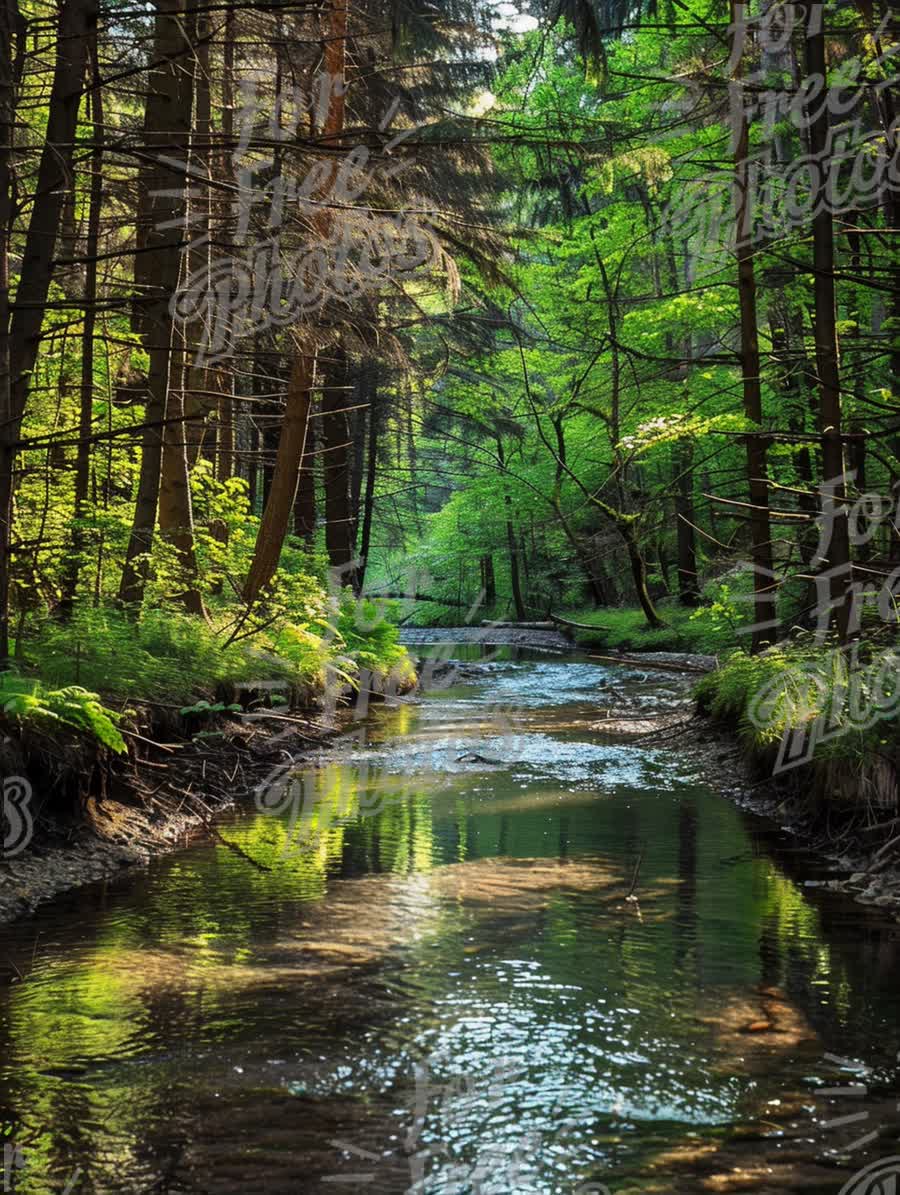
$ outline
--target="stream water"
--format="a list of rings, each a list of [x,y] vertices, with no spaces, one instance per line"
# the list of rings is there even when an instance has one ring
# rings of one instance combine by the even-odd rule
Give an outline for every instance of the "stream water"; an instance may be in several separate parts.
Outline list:
[[[193,845],[138,873],[63,898],[0,934],[0,1103],[6,1135],[3,1189],[24,1192],[423,1192],[428,1194],[840,1190],[854,1170],[897,1149],[900,960],[896,920],[804,884],[810,865],[780,845],[777,828],[750,818],[704,782],[701,766],[667,750],[604,734],[597,719],[609,708],[635,717],[689,700],[683,682],[672,674],[607,667],[576,658],[515,658],[511,652],[470,667],[453,685],[372,714],[366,726],[296,773],[279,777],[257,808],[221,821],[222,840]]]

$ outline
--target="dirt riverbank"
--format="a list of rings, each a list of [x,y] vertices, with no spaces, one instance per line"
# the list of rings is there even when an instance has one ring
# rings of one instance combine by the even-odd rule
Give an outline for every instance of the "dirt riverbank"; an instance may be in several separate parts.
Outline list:
[[[62,892],[112,876],[182,846],[194,836],[215,835],[214,816],[232,806],[252,801],[255,791],[273,771],[299,761],[338,734],[352,715],[348,712],[330,722],[317,715],[261,713],[250,721],[230,719],[187,741],[156,741],[151,733],[133,735],[129,759],[112,763],[100,787],[101,795],[90,796],[64,818],[54,813],[52,802],[46,801],[36,807],[36,832],[27,850],[0,863],[0,922],[22,916]],[[697,775],[740,807],[772,820],[810,852],[810,872],[820,877],[825,863],[828,878],[811,878],[805,883],[846,893],[859,903],[900,912],[900,855],[883,850],[900,827],[881,835],[876,824],[826,829],[811,813],[811,802],[795,791],[779,791],[773,779],[754,772],[733,732],[686,707],[636,715],[626,708],[608,708],[593,726],[597,733],[675,751],[697,764]],[[666,673],[683,670],[686,692],[692,679],[711,664],[709,658],[671,653],[629,654],[620,662]],[[479,662],[422,661],[420,666],[425,687],[463,682],[480,674]],[[521,631],[514,646],[547,650],[533,638],[541,632]],[[459,642],[429,630],[419,642]],[[467,628],[466,642],[483,642],[484,628]]]
[[[43,785],[35,787],[29,811],[35,822],[30,842],[20,853],[0,861],[0,923],[23,916],[62,892],[115,876],[128,867],[145,865],[152,859],[186,844],[193,836],[216,835],[214,817],[232,806],[253,801],[255,792],[271,776],[339,734],[350,713],[329,722],[313,716],[260,713],[250,721],[220,720],[215,728],[185,741],[167,734],[168,741],[155,741],[142,721],[146,734],[131,733],[129,757],[103,762],[101,779],[92,778],[94,792],[75,803],[53,800],[53,792],[41,799]]]

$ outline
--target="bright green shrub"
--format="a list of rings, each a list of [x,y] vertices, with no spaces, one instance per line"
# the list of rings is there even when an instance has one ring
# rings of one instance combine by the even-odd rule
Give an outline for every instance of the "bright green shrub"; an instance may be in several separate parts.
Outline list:
[[[52,729],[64,726],[90,736],[116,753],[123,753],[127,748],[116,725],[120,715],[102,705],[97,694],[74,684],[57,690],[47,689],[37,681],[20,677],[10,672],[0,673],[0,709],[5,720],[34,724],[44,729]]]
[[[345,591],[340,600],[336,627],[346,652],[357,665],[377,675],[385,675],[399,672],[411,678],[415,675],[408,654],[399,641],[399,628],[389,618],[389,614],[396,613],[396,604],[368,599],[356,599],[350,591]]]

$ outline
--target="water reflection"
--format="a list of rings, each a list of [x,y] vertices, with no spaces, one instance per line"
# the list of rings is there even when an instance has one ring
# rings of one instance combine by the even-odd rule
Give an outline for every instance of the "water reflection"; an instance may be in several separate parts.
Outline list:
[[[27,1165],[9,1179],[22,1193],[62,1190],[76,1172],[78,1191],[241,1191],[362,1190],[571,1192],[590,1180],[615,1190],[754,1190],[753,1165],[780,1175],[781,1191],[805,1174],[808,1189],[837,1192],[847,1174],[808,1165],[831,1144],[851,1144],[871,1126],[895,1133],[894,1073],[900,1037],[896,927],[832,896],[802,889],[766,845],[766,834],[709,790],[672,754],[594,737],[586,728],[601,702],[646,708],[655,690],[668,708],[686,699],[673,678],[608,669],[586,661],[494,662],[423,702],[377,711],[369,736],[297,775],[276,812],[233,818],[221,825],[222,840],[162,861],[141,876],[64,899],[2,936],[0,951],[12,981],[0,1006],[0,1096],[9,1139],[20,1143]],[[826,1129],[855,1098],[840,1093],[865,1076],[867,1121]],[[728,1186],[743,1167],[751,1185]]]

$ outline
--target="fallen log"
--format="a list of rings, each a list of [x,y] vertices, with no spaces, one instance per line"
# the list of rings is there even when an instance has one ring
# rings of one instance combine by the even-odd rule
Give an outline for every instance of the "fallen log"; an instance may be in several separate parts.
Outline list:
[[[482,620],[480,626],[485,627],[504,629],[531,630],[548,630],[552,631],[557,629],[552,621],[539,621],[523,622]]]
[[[627,665],[651,671],[657,669],[678,672],[687,672],[698,675],[706,675],[712,670],[687,663],[679,663],[663,662],[653,659],[643,659],[639,656],[615,655],[601,655],[592,653],[587,655],[588,659]]]
[[[419,602],[427,602],[444,605],[450,607],[464,609],[469,609],[473,604],[448,598],[436,597],[424,594],[412,594],[400,592],[384,592],[380,593],[367,593],[363,595],[366,599],[377,600],[383,599]]]
[[[607,631],[611,628],[596,624],[585,624],[572,621],[550,613],[549,617],[554,624],[579,630],[592,631]]]

